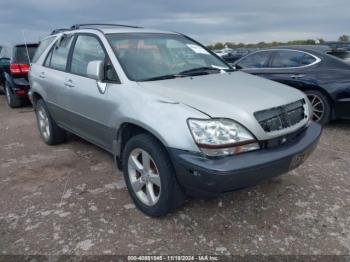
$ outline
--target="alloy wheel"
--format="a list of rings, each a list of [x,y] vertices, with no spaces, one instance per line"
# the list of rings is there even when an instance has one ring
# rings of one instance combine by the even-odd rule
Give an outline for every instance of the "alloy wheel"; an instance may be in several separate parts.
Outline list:
[[[50,137],[51,132],[50,131],[49,119],[45,110],[41,107],[37,110],[37,114],[39,126],[40,131],[45,140],[48,141]]]
[[[139,200],[144,204],[150,206],[154,206],[158,201],[160,197],[161,191],[161,182],[159,172],[154,160],[145,150],[139,148],[135,148],[130,154],[128,160],[128,173],[130,182],[132,189]]]
[[[323,99],[318,96],[314,94],[308,94],[307,96],[312,106],[313,114],[312,119],[317,122],[321,120],[323,117],[325,113],[325,105]]]

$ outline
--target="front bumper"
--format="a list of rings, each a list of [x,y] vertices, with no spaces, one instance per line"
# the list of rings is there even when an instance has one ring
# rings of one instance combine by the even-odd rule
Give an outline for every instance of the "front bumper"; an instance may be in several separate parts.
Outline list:
[[[176,171],[178,181],[189,195],[198,196],[208,196],[235,190],[256,184],[260,181],[269,178],[283,174],[299,166],[312,152],[316,147],[322,131],[321,125],[312,122],[306,129],[297,136],[294,140],[273,148],[268,148],[242,154],[215,159],[206,157],[201,154],[175,149],[169,149],[171,158]]]

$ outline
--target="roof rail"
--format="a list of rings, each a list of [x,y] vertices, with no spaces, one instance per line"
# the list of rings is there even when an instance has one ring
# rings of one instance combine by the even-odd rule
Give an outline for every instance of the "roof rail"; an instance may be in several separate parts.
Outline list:
[[[95,23],[93,24],[76,24],[74,25],[69,29],[74,30],[82,28],[80,27],[85,27],[85,26],[89,27],[98,26],[103,26],[120,27],[137,28],[141,28],[143,27],[129,25],[117,24],[100,23]]]
[[[63,32],[72,30],[67,28],[66,28],[63,28],[59,29],[55,29],[51,32],[50,36],[51,35]]]

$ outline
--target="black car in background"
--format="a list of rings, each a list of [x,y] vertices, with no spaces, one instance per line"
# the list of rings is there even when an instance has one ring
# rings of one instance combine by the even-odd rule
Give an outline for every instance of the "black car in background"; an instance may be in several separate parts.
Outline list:
[[[329,47],[325,46],[285,46],[281,47],[261,50],[250,54],[240,59],[234,63],[234,67],[239,70],[273,80],[296,88],[306,93],[313,107],[313,117],[315,121],[325,124],[334,119],[339,118],[350,119],[350,66],[348,58],[348,53],[340,55]]]
[[[329,41],[331,42],[326,42],[326,46],[327,44],[330,48],[335,49],[343,49],[349,51],[350,51],[350,42],[348,41]]]
[[[4,82],[3,86],[6,96],[6,100],[9,106],[13,108],[22,106],[24,102],[28,101],[27,93],[29,89],[28,74],[30,66],[30,62],[39,44],[18,44],[13,47],[7,60],[7,66],[5,62],[3,68],[4,74]]]

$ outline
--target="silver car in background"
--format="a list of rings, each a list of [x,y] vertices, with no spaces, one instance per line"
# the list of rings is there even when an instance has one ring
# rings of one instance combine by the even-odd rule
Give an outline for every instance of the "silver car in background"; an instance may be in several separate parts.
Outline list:
[[[101,25],[77,25],[68,30],[59,30],[42,40],[30,71],[31,97],[36,113],[40,134],[47,144],[52,145],[64,142],[66,131],[76,134],[113,154],[118,167],[123,171],[128,190],[137,207],[149,216],[163,216],[183,203],[186,195],[200,196],[215,195],[252,185],[263,179],[283,174],[300,165],[315,148],[321,133],[321,127],[310,120],[310,105],[305,95],[298,90],[258,77],[235,71],[218,57],[199,43],[182,34],[129,26]]]

